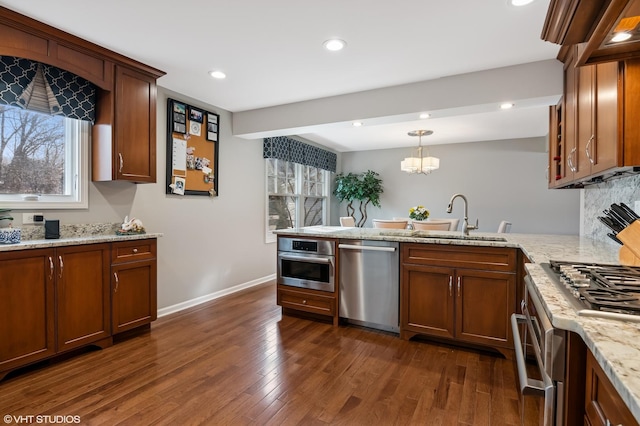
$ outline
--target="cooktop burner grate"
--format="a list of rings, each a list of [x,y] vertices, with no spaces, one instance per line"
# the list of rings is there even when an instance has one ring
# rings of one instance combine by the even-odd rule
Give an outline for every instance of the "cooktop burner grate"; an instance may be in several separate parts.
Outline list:
[[[550,261],[550,267],[564,287],[584,306],[588,309],[622,313],[632,315],[640,315],[640,267],[591,263],[578,263],[559,261]]]

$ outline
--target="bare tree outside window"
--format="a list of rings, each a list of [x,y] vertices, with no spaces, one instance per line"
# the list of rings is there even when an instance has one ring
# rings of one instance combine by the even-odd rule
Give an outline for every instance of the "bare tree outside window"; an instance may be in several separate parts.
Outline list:
[[[51,116],[10,106],[0,106],[0,194],[40,194],[65,195],[65,118],[58,116]]]

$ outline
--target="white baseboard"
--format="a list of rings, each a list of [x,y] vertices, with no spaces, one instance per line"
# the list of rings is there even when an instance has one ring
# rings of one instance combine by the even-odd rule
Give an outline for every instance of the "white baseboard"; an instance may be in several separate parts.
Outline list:
[[[218,298],[252,287],[274,280],[276,277],[275,273],[270,275],[263,277],[244,283],[225,289],[173,305],[159,309],[158,309],[157,314],[158,318],[181,311]]]

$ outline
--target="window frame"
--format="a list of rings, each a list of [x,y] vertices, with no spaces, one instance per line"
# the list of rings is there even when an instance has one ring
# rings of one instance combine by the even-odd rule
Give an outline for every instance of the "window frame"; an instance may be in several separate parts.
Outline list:
[[[275,158],[265,158],[265,168],[264,172],[265,180],[265,212],[264,216],[265,220],[265,243],[272,243],[277,241],[277,236],[274,231],[269,229],[269,199],[273,196],[295,198],[296,210],[294,221],[294,226],[297,227],[304,223],[304,202],[306,198],[319,198],[323,200],[322,225],[326,225],[329,219],[330,203],[330,186],[332,172],[316,167],[323,175],[323,195],[310,195],[304,193],[305,173],[305,167],[314,167]],[[293,165],[295,184],[295,189],[294,193],[286,193],[270,192],[269,189],[270,178],[268,161],[275,161],[276,163],[274,170],[278,171],[277,162],[283,162]]]
[[[87,209],[89,204],[89,147],[91,143],[91,124],[86,121],[64,118],[65,130],[65,176],[71,176],[65,180],[65,190],[76,190],[69,195],[49,195],[45,194],[39,195],[37,200],[30,200],[24,198],[34,194],[0,194],[0,206],[14,210],[47,210],[58,209],[62,210],[79,209]]]

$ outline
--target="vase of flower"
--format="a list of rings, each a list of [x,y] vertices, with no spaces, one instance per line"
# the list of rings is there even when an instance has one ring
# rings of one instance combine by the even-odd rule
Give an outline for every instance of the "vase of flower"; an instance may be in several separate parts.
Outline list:
[[[426,220],[429,216],[429,211],[424,206],[420,205],[412,207],[409,210],[409,217],[413,220],[417,221],[421,221]]]

